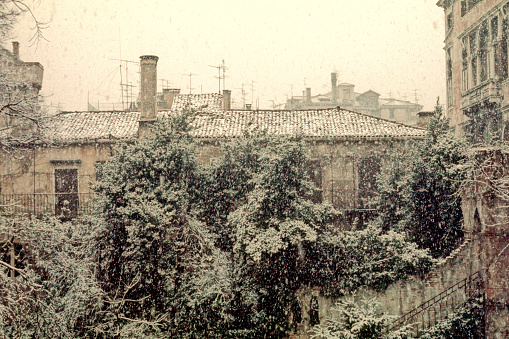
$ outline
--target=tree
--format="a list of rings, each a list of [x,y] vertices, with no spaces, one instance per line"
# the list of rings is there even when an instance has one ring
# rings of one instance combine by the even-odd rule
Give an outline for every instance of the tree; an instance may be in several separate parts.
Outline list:
[[[390,333],[385,334],[384,330],[392,321],[395,317],[378,313],[379,303],[374,299],[366,299],[356,302],[351,298],[336,303],[332,309],[337,315],[334,317],[329,317],[324,325],[316,325],[311,331],[311,338],[322,339],[402,339],[408,337],[410,330],[409,326]]]
[[[241,270],[241,277],[252,284],[257,293],[257,309],[259,319],[255,326],[259,337],[269,337],[273,338],[284,337],[288,329],[289,306],[293,299],[294,292],[308,282],[307,267],[307,253],[311,252],[319,235],[327,230],[336,213],[330,205],[321,205],[311,202],[312,186],[304,170],[307,161],[302,141],[297,139],[277,141],[268,146],[262,156],[260,170],[253,178],[253,188],[246,196],[245,200],[227,219],[235,233],[233,249],[236,260]]]
[[[420,248],[428,248],[434,257],[445,256],[455,248],[463,236],[461,202],[458,192],[465,174],[462,165],[467,161],[467,144],[463,139],[456,137],[449,131],[448,120],[442,116],[442,107],[437,103],[434,115],[430,121],[428,128],[429,133],[425,139],[419,143],[409,157],[394,156],[389,166],[384,170],[379,178],[379,189],[376,203],[380,213],[377,223],[384,231],[390,228],[400,231],[404,231],[410,240],[416,242]]]
[[[206,223],[209,230],[218,235],[216,246],[231,253],[234,240],[234,230],[228,221],[228,216],[245,201],[247,194],[253,190],[255,177],[261,170],[263,155],[271,141],[267,136],[246,134],[242,137],[225,142],[222,147],[222,156],[214,161],[206,172],[206,183],[202,189],[206,196],[201,207],[201,220]]]
[[[115,149],[115,153],[101,168],[101,179],[95,187],[99,200],[99,210],[105,221],[97,241],[99,248],[99,277],[104,289],[113,300],[120,295],[127,301],[119,312],[126,318],[151,320],[164,318],[167,328],[175,327],[178,320],[175,316],[179,313],[178,296],[182,287],[199,263],[202,255],[210,252],[212,240],[197,216],[200,183],[201,178],[195,158],[194,145],[188,134],[189,129],[188,122],[189,114],[181,114],[160,121],[154,124],[151,135],[146,138],[118,145]]]
[[[10,260],[13,253],[15,256],[14,265],[7,264],[5,260],[0,263],[0,292],[2,299],[0,306],[0,336],[11,337],[66,338],[84,336],[93,333],[104,304],[104,296],[95,277],[94,245],[95,223],[62,223],[55,219],[30,219],[18,218],[9,220],[0,218],[0,234],[4,240],[2,248],[7,250],[3,255],[7,254]]]

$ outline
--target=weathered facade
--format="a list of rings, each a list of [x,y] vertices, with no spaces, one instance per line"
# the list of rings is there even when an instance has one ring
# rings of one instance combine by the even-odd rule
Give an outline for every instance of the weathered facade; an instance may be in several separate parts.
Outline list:
[[[441,0],[436,4],[444,9],[445,25],[446,80],[447,84],[447,115],[458,133],[466,132],[472,132],[479,138],[487,139],[495,135],[508,139],[509,103],[509,65],[508,61],[509,17],[509,0]]]
[[[182,95],[174,91],[171,100],[172,111],[157,111],[155,87],[157,56],[145,56],[141,59],[142,69],[142,88],[140,112],[111,111],[107,112],[64,112],[50,118],[45,125],[53,127],[45,131],[49,143],[38,143],[15,158],[8,154],[0,154],[0,176],[1,198],[0,205],[11,206],[11,210],[37,214],[49,211],[53,213],[73,216],[86,211],[87,200],[93,193],[90,188],[97,176],[96,167],[111,154],[113,144],[119,141],[143,137],[151,124],[167,115],[188,107],[197,109],[191,134],[199,145],[198,160],[205,164],[220,156],[222,141],[243,136],[245,132],[264,132],[272,136],[289,136],[300,135],[306,140],[310,157],[309,172],[312,179],[322,192],[316,199],[330,201],[337,208],[344,211],[368,210],[366,203],[375,188],[375,176],[385,158],[397,148],[405,148],[415,140],[425,136],[426,130],[339,108],[299,110],[222,110],[229,107],[229,90],[222,94]]]

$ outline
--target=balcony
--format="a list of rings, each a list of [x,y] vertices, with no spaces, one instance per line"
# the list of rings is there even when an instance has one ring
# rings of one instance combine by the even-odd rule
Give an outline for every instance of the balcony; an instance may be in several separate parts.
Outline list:
[[[467,91],[462,93],[461,102],[461,110],[466,110],[487,101],[487,102],[500,104],[502,100],[501,90],[499,86],[495,82],[495,81],[491,79]]]
[[[59,193],[55,194],[37,193],[35,194],[0,194],[0,216],[10,216],[8,217],[25,215],[46,216],[55,216],[70,219],[79,216],[91,214],[92,210],[91,205],[95,193]]]

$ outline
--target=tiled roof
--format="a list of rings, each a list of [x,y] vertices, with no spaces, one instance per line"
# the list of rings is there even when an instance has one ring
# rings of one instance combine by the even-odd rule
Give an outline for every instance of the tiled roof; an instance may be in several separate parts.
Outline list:
[[[222,94],[216,93],[207,93],[205,94],[180,94],[175,97],[172,107],[173,111],[181,110],[187,108],[206,111],[210,112],[215,111],[222,110]]]
[[[196,128],[191,132],[194,137],[203,138],[222,138],[241,137],[246,131],[251,132],[256,131],[265,132],[269,135],[276,135],[280,136],[300,134],[305,137],[312,138],[381,138],[422,137],[426,134],[426,130],[378,118],[368,115],[341,109],[333,108],[321,110],[287,110],[231,111],[214,114],[198,114],[193,123]]]
[[[49,124],[51,128],[48,133],[53,140],[63,142],[96,139],[122,139],[136,137],[138,129],[139,112],[109,111],[111,112],[95,111],[90,112],[85,111],[83,112],[64,112],[50,118]]]
[[[409,101],[396,99],[386,99],[384,98],[379,100],[381,101],[380,104],[382,106],[419,106],[419,104],[413,103]]]
[[[308,138],[393,138],[422,137],[426,134],[426,130],[342,109],[332,108],[330,109],[314,110],[238,110],[223,112],[201,112],[197,113],[193,122],[194,128],[190,133],[197,138],[223,138],[240,137],[246,132],[265,132],[270,135],[285,136],[299,134]],[[132,138],[137,136],[139,112],[69,112],[58,114],[50,119],[50,125],[55,126],[52,135],[54,140],[63,142],[80,141],[99,139],[121,139]],[[159,112],[159,118],[170,112]]]

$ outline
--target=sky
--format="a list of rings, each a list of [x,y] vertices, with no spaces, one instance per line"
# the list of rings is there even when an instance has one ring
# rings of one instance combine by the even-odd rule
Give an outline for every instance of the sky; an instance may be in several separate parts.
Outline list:
[[[306,0],[259,0],[255,1],[233,0],[146,0],[142,1],[120,0],[27,0],[39,21],[47,22],[43,39],[31,44],[33,21],[27,14],[21,18],[14,31],[12,39],[4,43],[4,47],[11,49],[11,41],[19,41],[21,60],[40,62],[44,68],[42,93],[48,106],[64,110],[87,110],[88,103],[100,109],[122,109],[121,81],[130,83],[133,96],[137,98],[139,77],[139,56],[144,55],[158,55],[158,87],[180,88],[182,93],[189,93],[190,80],[193,94],[218,92],[218,70],[212,66],[220,66],[224,60],[226,69],[225,89],[231,89],[234,108],[242,104],[242,86],[245,92],[244,101],[262,109],[284,103],[288,97],[300,95],[309,86],[313,95],[330,92],[330,72],[338,71],[338,83],[347,82],[355,85],[355,91],[361,93],[371,89],[385,97],[417,101],[430,111],[439,96],[445,102],[444,22],[442,9],[436,6],[436,0]],[[128,102],[124,90],[124,105]]]

